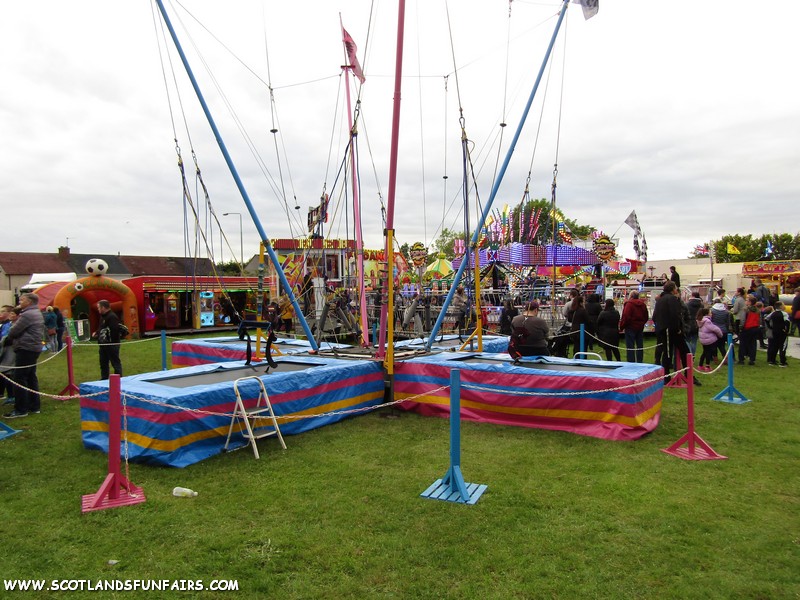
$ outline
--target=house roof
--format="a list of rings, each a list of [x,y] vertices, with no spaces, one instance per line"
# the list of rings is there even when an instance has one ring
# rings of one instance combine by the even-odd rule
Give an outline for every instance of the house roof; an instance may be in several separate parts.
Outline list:
[[[70,270],[82,276],[86,274],[85,270],[85,266],[89,259],[96,258],[104,260],[108,265],[108,269],[107,273],[112,274],[126,274],[130,272],[117,255],[80,254],[72,254],[65,260],[70,266]]]
[[[126,256],[121,259],[131,276],[155,275],[176,276],[184,276],[188,274],[197,275],[213,275],[212,262],[208,259],[197,259],[177,257],[131,256]]]
[[[0,252],[0,268],[6,275],[29,276],[34,273],[58,273],[73,272],[81,276],[85,273],[85,265],[90,258],[100,258],[108,263],[110,274],[135,276],[152,275],[177,276],[194,275],[213,275],[213,265],[210,259],[204,258],[163,257],[157,256],[133,256],[90,254],[71,254],[66,248],[66,252],[52,253]]]
[[[35,273],[55,273],[72,272],[73,270],[69,264],[61,259],[57,254],[32,253],[16,252],[0,252],[0,268],[6,275],[29,275]]]

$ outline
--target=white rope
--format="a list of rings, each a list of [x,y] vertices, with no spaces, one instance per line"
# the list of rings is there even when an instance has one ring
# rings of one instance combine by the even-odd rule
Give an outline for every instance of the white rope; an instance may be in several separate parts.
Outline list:
[[[44,364],[55,358],[65,350],[66,346],[55,353],[48,353],[51,355],[45,359],[37,362],[32,365],[12,366],[3,366],[4,372],[13,370],[29,368],[36,365]],[[0,375],[4,376],[2,372]]]
[[[642,386],[657,382],[661,376],[646,380],[610,388],[590,390],[584,390],[565,392],[557,392],[527,391],[516,388],[509,390],[505,390],[497,388],[462,383],[461,387],[467,389],[512,395],[542,396],[549,397],[565,397],[578,396],[590,394],[600,394]]]
[[[322,417],[330,417],[342,415],[356,414],[396,405],[405,402],[413,401],[418,398],[449,388],[449,386],[443,386],[412,397],[369,406],[365,407],[305,415],[275,415],[276,419],[285,421],[292,420],[298,420]],[[235,412],[216,412],[170,404],[126,393],[126,396],[141,402],[185,412],[198,414],[208,416],[215,416],[231,418],[235,416]],[[263,418],[272,418],[270,417],[260,417]]]
[[[160,336],[156,337],[152,337],[121,341],[117,343],[106,343],[101,345],[112,346],[120,346],[124,344],[133,344],[146,342],[159,341],[161,340]],[[72,347],[97,347],[99,344],[95,341],[78,342],[72,341]],[[165,336],[171,340],[181,340],[184,338],[169,336]]]
[[[123,421],[122,430],[124,433],[124,454],[125,476],[126,481],[130,484],[129,453],[128,433],[127,406],[126,395],[120,389],[120,394],[122,405],[122,409]],[[129,488],[125,488],[130,497],[136,498],[140,497],[140,494],[133,493]],[[111,425],[109,422],[109,428]]]
[[[720,370],[724,366],[726,366],[725,361],[728,360],[733,360],[732,354],[734,347],[732,343],[726,351],[725,355],[715,369],[707,372],[705,371],[698,371],[698,367],[694,367],[694,372],[699,373],[705,375],[710,375],[715,373]]]
[[[18,383],[3,373],[0,373],[0,377],[12,384],[15,389],[21,389],[32,394],[38,394],[39,396],[63,401],[75,398],[74,394],[70,396],[65,396],[53,394],[50,394],[29,388]],[[80,397],[84,398],[88,398],[100,396],[107,393],[102,391],[89,394],[80,394]]]

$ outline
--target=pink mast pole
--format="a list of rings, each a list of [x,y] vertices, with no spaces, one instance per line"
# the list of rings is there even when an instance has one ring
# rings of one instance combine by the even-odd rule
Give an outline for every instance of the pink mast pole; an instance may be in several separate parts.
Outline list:
[[[386,348],[388,309],[393,306],[394,296],[393,273],[393,228],[398,156],[402,77],[405,0],[399,0],[398,9],[398,17],[394,98],[390,160],[389,183],[387,197],[387,211],[385,257],[387,262],[388,294],[387,302],[382,303],[381,311],[378,356],[382,358],[387,350],[389,355],[386,360],[389,365],[389,374],[394,370],[390,364],[393,357],[393,348]]]
[[[348,113],[348,122],[350,133],[350,157],[352,180],[353,205],[357,263],[357,273],[361,327],[362,346],[366,347],[369,345],[368,338],[368,332],[369,326],[367,318],[367,309],[364,274],[364,260],[360,202],[358,180],[355,157],[355,139],[357,135],[357,130],[354,125],[351,101],[351,93],[349,83],[349,73],[353,66],[348,64],[344,66],[346,94]],[[340,25],[344,41],[344,30],[340,16]],[[348,52],[345,50],[346,58]]]

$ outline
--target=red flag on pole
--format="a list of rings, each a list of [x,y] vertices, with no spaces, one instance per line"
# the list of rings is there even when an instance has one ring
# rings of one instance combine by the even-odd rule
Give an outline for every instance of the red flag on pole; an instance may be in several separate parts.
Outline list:
[[[348,32],[342,27],[343,39],[343,43],[344,43],[350,67],[355,77],[363,84],[365,80],[365,78],[359,62],[356,55],[357,53],[357,47],[354,41]]]

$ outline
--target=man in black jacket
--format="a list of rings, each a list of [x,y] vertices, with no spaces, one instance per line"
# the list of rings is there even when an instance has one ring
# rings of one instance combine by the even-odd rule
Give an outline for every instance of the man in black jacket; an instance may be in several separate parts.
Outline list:
[[[97,304],[97,308],[101,318],[96,334],[99,344],[99,356],[101,375],[101,379],[105,380],[109,378],[109,364],[113,367],[114,373],[122,376],[122,367],[120,359],[120,333],[119,318],[110,307],[110,303],[106,300],[99,300]]]
[[[681,301],[678,295],[678,290],[674,282],[668,280],[663,287],[663,293],[656,302],[653,317],[658,344],[661,350],[661,364],[665,372],[665,383],[673,364],[676,352],[680,356],[683,369],[687,366],[687,359],[688,349],[685,337],[682,314],[683,310]],[[701,385],[695,377],[694,385]]]

